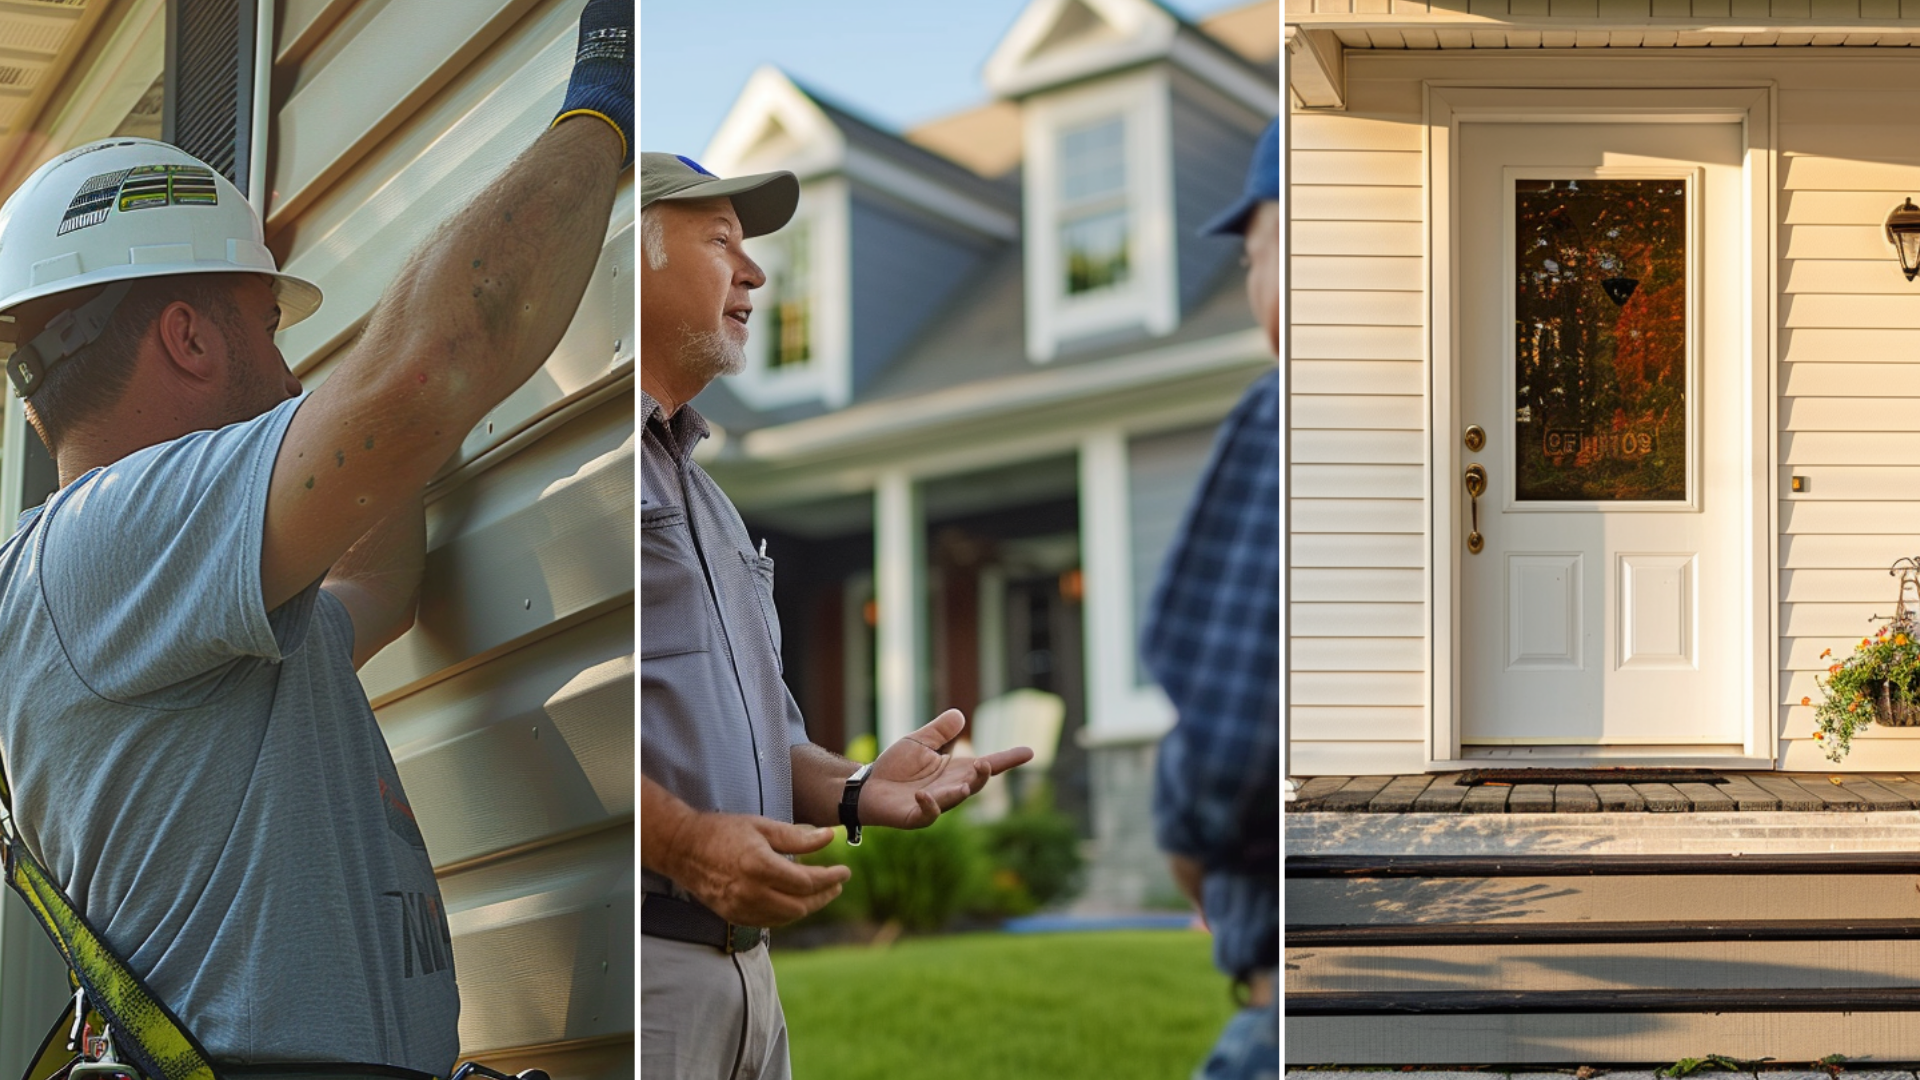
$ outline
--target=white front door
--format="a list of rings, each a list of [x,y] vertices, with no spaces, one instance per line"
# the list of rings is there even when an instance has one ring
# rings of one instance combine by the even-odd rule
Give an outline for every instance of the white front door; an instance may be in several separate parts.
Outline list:
[[[1696,757],[1740,754],[1751,727],[1743,692],[1751,637],[1746,593],[1752,434],[1741,416],[1753,362],[1743,344],[1747,206],[1740,123],[1467,123],[1457,126],[1454,230],[1458,343],[1453,362],[1459,429],[1436,467],[1451,470],[1458,527],[1450,545],[1457,574],[1458,736],[1462,757]]]

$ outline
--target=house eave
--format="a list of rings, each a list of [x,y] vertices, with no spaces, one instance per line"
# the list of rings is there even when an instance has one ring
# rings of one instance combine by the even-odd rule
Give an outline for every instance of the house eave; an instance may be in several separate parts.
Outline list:
[[[930,476],[1071,449],[1078,428],[1139,415],[1142,428],[1216,421],[1256,372],[1275,363],[1263,332],[1254,327],[1208,338],[1144,351],[1125,357],[981,381],[909,397],[865,402],[837,412],[752,431],[723,441],[719,454],[702,462],[742,508],[795,502],[857,488],[880,469],[908,467]]]

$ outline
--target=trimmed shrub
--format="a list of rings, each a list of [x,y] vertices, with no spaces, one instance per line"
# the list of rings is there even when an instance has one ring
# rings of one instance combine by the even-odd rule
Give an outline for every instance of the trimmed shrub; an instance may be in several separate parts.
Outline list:
[[[1048,808],[1031,805],[1014,811],[981,829],[983,845],[993,867],[986,896],[989,909],[998,914],[1023,915],[1054,902],[1071,898],[1079,889],[1084,868],[1076,827],[1069,816]]]

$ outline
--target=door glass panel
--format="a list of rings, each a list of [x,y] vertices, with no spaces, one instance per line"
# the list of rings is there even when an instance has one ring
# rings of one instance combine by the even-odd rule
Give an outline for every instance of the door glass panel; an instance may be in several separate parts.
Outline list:
[[[1687,181],[1676,179],[1516,179],[1515,376],[1516,496],[1520,501],[1684,501],[1687,497]]]

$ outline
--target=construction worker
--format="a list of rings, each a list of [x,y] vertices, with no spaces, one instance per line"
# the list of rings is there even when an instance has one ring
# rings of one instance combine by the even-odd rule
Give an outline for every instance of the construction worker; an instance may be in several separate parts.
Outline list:
[[[272,338],[319,307],[319,289],[278,269],[255,213],[228,180],[177,148],[118,137],[70,151],[37,170],[0,210],[0,311],[15,327],[8,373],[59,470],[59,491],[24,515],[0,557],[0,737],[20,836],[86,919],[219,1063],[327,1062],[389,1065],[445,1077],[456,1060],[459,1004],[447,918],[427,850],[355,669],[412,625],[424,562],[423,488],[484,414],[542,366],[571,320],[604,244],[618,180],[633,148],[632,0],[590,0],[564,105],[554,123],[467,206],[448,217],[400,272],[321,388],[304,394]],[[318,1076],[373,1075],[344,1066]]]

